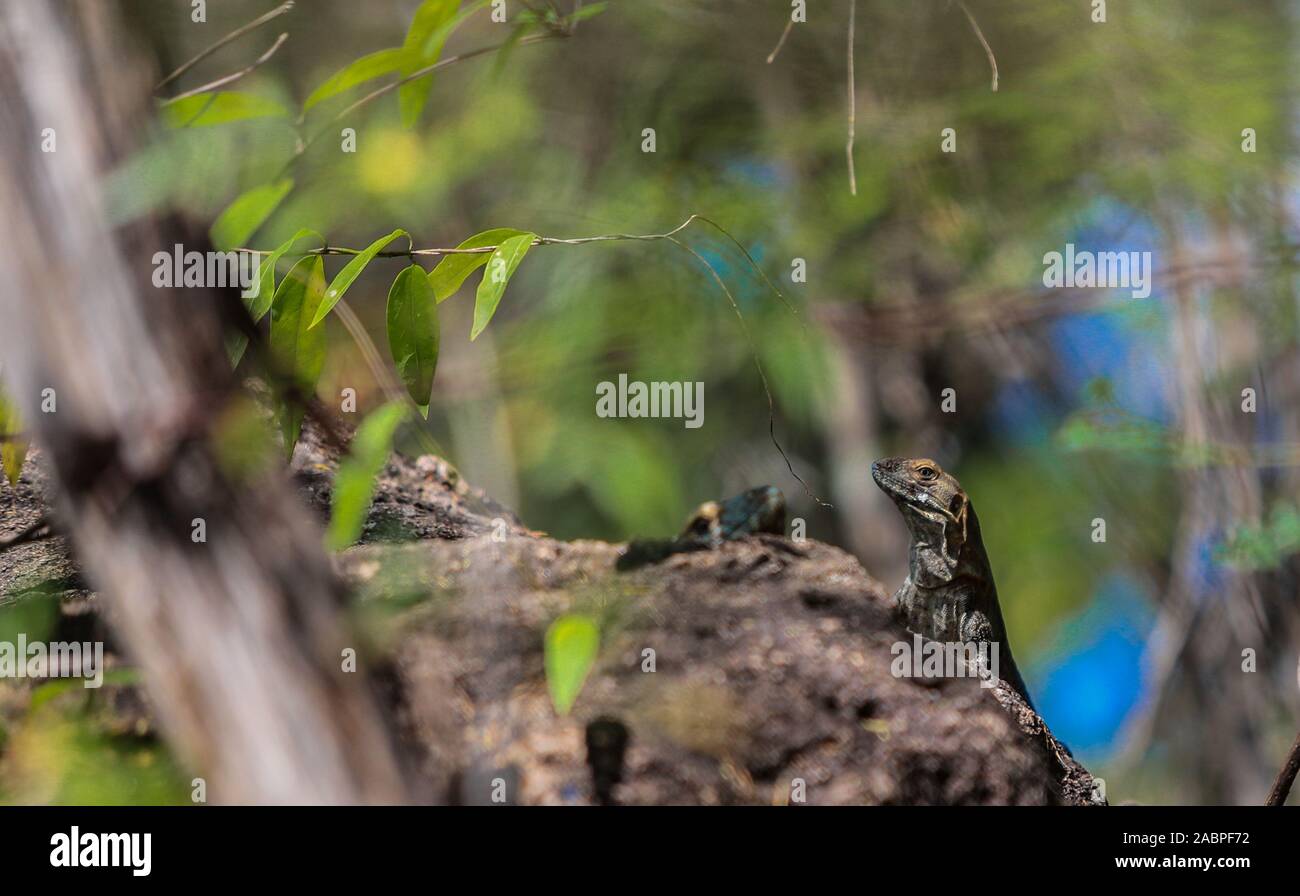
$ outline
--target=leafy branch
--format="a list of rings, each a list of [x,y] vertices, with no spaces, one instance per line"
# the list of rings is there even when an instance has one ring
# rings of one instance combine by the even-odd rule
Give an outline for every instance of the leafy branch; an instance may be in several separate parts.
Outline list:
[[[361,249],[328,245],[322,235],[302,230],[269,253],[239,246],[231,251],[264,255],[259,272],[260,293],[248,302],[254,322],[271,313],[271,344],[300,387],[309,393],[319,375],[324,336],[318,325],[332,312],[340,317],[391,403],[404,402],[426,417],[436,369],[440,338],[437,305],[456,294],[475,269],[486,268],[477,289],[471,341],[481,334],[495,314],[509,282],[530,249],[536,246],[573,245],[626,241],[668,241],[691,256],[709,272],[740,322],[768,403],[769,437],[794,477],[814,501],[823,505],[797,473],[775,435],[775,403],[756,343],[737,300],[713,264],[678,237],[695,222],[707,224],[732,243],[753,270],[794,316],[799,312],[732,233],[704,215],[692,215],[667,232],[647,234],[615,233],[573,238],[548,237],[509,228],[498,228],[475,234],[454,247],[414,248],[407,232],[398,228]],[[414,262],[398,275],[390,290],[386,320],[390,356],[405,389],[400,389],[362,326],[343,299],[347,290],[374,258],[409,258]],[[287,450],[291,450],[300,429],[301,415],[286,410],[280,417]],[[326,287],[321,264],[323,256],[347,256],[351,259]],[[287,277],[275,286],[277,263],[297,259]],[[422,257],[441,257],[439,263],[428,273],[413,260]],[[303,239],[315,239],[321,246],[294,251]],[[406,249],[388,249],[393,240],[406,236]],[[232,360],[238,364],[239,353],[232,353]]]
[[[443,46],[460,25],[489,2],[481,0],[461,9],[459,0],[424,0],[414,14],[402,46],[376,51],[353,61],[310,92],[296,116],[277,102],[255,94],[218,89],[237,81],[269,60],[289,36],[284,34],[250,66],[164,101],[160,111],[169,126],[180,129],[217,125],[252,119],[284,120],[296,134],[294,148],[272,181],[255,187],[236,197],[218,218],[211,236],[221,250],[249,239],[293,190],[295,183],[289,175],[309,150],[340,121],[378,99],[397,91],[403,126],[417,125],[431,89],[433,74],[451,65],[521,46],[570,36],[579,21],[602,11],[603,3],[575,9],[567,18],[553,8],[541,12],[530,8],[515,18],[515,29],[506,41],[442,58]],[[400,77],[369,92],[332,114],[311,136],[303,133],[309,113],[319,105],[376,79],[395,74]],[[287,2],[229,34],[172,73],[157,86],[165,86],[216,50],[294,8],[292,2]]]
[[[669,241],[703,265],[722,291],[741,324],[768,402],[769,434],[791,473],[815,501],[822,503],[797,474],[775,435],[775,402],[753,336],[735,298],[713,264],[677,237],[696,220],[714,228],[742,253],[747,262],[792,314],[798,313],[740,242],[713,220],[694,214],[668,232],[651,234],[616,233],[576,238],[549,237],[504,227],[475,234],[454,247],[416,248],[408,232],[398,229],[360,249],[332,246],[318,233],[302,229],[270,253],[243,247],[295,189],[292,171],[308,150],[340,121],[373,102],[396,91],[403,125],[416,126],[427,99],[434,73],[453,64],[519,46],[570,36],[579,21],[601,12],[605,4],[579,5],[566,17],[551,0],[543,8],[526,2],[507,41],[443,58],[441,53],[448,38],[466,19],[489,3],[479,0],[462,9],[460,0],[426,0],[417,8],[401,46],[375,51],[349,63],[312,90],[294,118],[279,104],[256,95],[220,90],[267,62],[288,36],[284,35],[250,66],[166,101],[161,111],[172,127],[192,128],[255,118],[285,119],[297,134],[296,145],[274,179],[241,193],[218,215],[209,232],[217,249],[265,256],[258,274],[258,292],[246,301],[253,324],[270,314],[269,354],[275,366],[287,373],[286,389],[280,389],[278,417],[286,451],[292,453],[307,408],[301,398],[312,394],[323,368],[325,340],[321,322],[334,312],[350,333],[389,401],[380,423],[367,433],[369,457],[393,434],[401,407],[427,417],[439,350],[438,305],[455,294],[474,270],[486,268],[477,287],[471,340],[476,339],[492,320],[514,273],[533,247],[624,241]],[[396,379],[343,297],[374,258],[406,258],[413,262],[397,276],[389,292],[386,322],[389,351]],[[309,138],[302,135],[309,114],[322,104],[386,75],[398,76],[334,112]],[[162,81],[160,88],[224,45],[250,32],[292,8],[287,2],[222,39]],[[350,255],[347,265],[326,285],[323,256]],[[249,333],[235,333],[228,344],[232,362],[237,365],[249,343]],[[333,532],[335,544],[355,538],[356,507],[352,507],[349,523]],[[282,259],[294,264],[277,285],[277,266]],[[416,261],[424,256],[440,259],[427,273]],[[351,492],[368,500],[368,492],[357,485]],[[390,248],[401,237],[406,237],[406,249]],[[320,244],[300,251],[304,239]],[[372,458],[353,469],[369,470]]]

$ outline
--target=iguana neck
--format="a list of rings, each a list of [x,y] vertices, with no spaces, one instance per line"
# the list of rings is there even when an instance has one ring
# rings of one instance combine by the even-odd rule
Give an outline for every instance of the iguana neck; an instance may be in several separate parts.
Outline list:
[[[942,532],[918,515],[905,513],[911,535],[908,576],[895,594],[895,605],[908,629],[932,640],[946,642],[997,642],[1001,677],[1029,702],[1027,689],[1014,662],[989,561],[973,506],[968,505],[965,537],[957,548],[955,561],[944,578],[936,578],[932,567],[936,551],[935,538],[942,538]]]

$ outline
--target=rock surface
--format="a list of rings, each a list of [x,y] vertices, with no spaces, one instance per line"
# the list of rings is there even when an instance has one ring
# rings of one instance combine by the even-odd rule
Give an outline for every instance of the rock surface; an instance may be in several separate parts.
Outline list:
[[[906,679],[891,675],[891,645],[911,638],[893,620],[886,591],[851,556],[829,545],[759,535],[627,573],[614,571],[621,545],[555,541],[524,527],[514,515],[462,481],[445,461],[394,457],[382,473],[362,544],[337,557],[338,572],[355,587],[366,656],[384,669],[423,800],[484,804],[496,796],[526,804],[762,804],[1089,804],[1095,784],[1015,694],[966,679]],[[102,628],[99,598],[86,590],[61,538],[0,550],[0,592],[6,601],[28,599],[34,586],[61,595],[65,626]],[[545,681],[542,643],[550,622],[571,611],[588,614],[601,623],[601,653],[569,716],[556,715]],[[0,536],[21,530],[44,513],[48,498],[36,451],[17,489],[0,488]],[[325,514],[336,460],[310,427],[294,456],[294,474],[308,501]],[[626,731],[628,743],[618,782],[597,788],[588,759],[588,725]],[[131,730],[151,730],[148,719],[134,718]],[[128,701],[137,715],[148,700]]]

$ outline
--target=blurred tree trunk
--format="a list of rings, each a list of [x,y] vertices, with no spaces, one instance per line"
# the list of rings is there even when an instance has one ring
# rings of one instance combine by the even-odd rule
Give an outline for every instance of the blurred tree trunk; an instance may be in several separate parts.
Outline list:
[[[1203,720],[1208,737],[1196,743],[1179,744],[1177,751],[1190,754],[1196,800],[1210,803],[1261,804],[1275,768],[1263,747],[1263,706],[1255,677],[1242,669],[1242,650],[1252,649],[1267,668],[1269,655],[1264,613],[1257,583],[1252,573],[1212,565],[1209,553],[1235,523],[1258,523],[1261,516],[1261,491],[1258,472],[1247,459],[1232,463],[1208,459],[1186,466],[1181,475],[1182,508],[1176,536],[1174,562],[1162,614],[1162,638],[1155,657],[1156,681],[1151,723],[1159,730],[1162,703],[1179,694],[1190,703],[1192,715]],[[1208,401],[1207,385],[1221,378],[1229,367],[1233,347],[1223,335],[1223,325],[1209,320],[1207,296],[1181,279],[1173,287],[1174,318],[1172,352],[1179,434],[1186,446],[1238,446],[1248,451],[1255,447],[1244,431],[1238,399],[1230,392],[1227,403]],[[1177,224],[1166,228],[1171,235],[1173,267],[1191,262],[1191,252]],[[1243,284],[1233,284],[1240,294]]]
[[[212,430],[235,390],[221,342],[221,302],[239,301],[210,290],[163,291],[148,286],[153,251],[169,249],[176,235],[143,222],[115,235],[107,223],[96,186],[105,169],[144,129],[150,75],[115,26],[109,4],[86,3],[4,3],[0,12],[0,234],[10,269],[0,296],[0,343],[8,386],[45,451],[60,492],[60,518],[91,581],[110,602],[110,616],[140,667],[170,737],[194,771],[206,777],[209,799],[232,803],[393,802],[405,797],[392,737],[360,674],[342,672],[341,653],[355,644],[345,623],[341,589],[330,573],[317,530],[281,475],[233,479],[219,461]],[[192,540],[194,520],[206,524],[206,543]],[[53,134],[55,152],[42,151],[42,141]],[[42,399],[56,401],[54,412],[42,412]]]
[[[870,464],[886,454],[880,436],[880,412],[873,387],[874,369],[879,362],[873,357],[869,347],[823,323],[826,348],[830,363],[834,399],[827,408],[827,444],[832,481],[832,490],[848,547],[866,566],[887,582],[900,582],[905,575],[908,543],[905,528],[897,523],[896,512],[885,495],[871,480]]]

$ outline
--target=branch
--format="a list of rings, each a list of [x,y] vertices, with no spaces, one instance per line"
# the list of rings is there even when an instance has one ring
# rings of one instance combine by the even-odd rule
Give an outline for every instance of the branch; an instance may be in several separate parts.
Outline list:
[[[340,119],[366,104],[409,82],[451,65],[497,51],[507,46],[508,42],[479,48],[458,55],[445,58],[422,68],[396,81],[378,88],[347,107],[333,117],[331,123]],[[562,35],[552,32],[522,38],[518,43],[520,46],[553,39]]]
[[[499,44],[483,47],[446,58],[417,70],[398,80],[385,85],[360,98],[331,117],[324,127],[305,141],[301,142],[293,154],[281,169],[281,174],[288,170],[333,124],[365,105],[389,93],[407,83],[446,67],[500,50],[510,45],[510,40]],[[533,35],[517,41],[517,45],[522,46],[567,36],[567,32],[551,31],[543,34]],[[299,123],[305,120],[300,116]]]
[[[670,239],[697,220],[712,224],[708,219],[698,215],[692,215],[681,224],[666,233],[658,234],[633,234],[617,233],[569,239],[537,236],[532,242],[532,246],[551,245],[579,245],[598,242],[617,241],[649,241]],[[468,254],[489,254],[497,249],[497,244],[472,248],[433,248],[398,250],[387,250],[376,253],[376,257],[434,256]],[[284,257],[293,258],[311,255],[358,255],[362,250],[343,247],[328,246],[296,253],[286,253]],[[230,251],[265,255],[267,251],[240,247]]]
[[[1300,734],[1298,734],[1285,764],[1278,774],[1266,802],[1266,806],[1281,806],[1285,804],[1294,781],[1300,771]]]
[[[231,32],[176,69],[155,86],[155,92],[181,76],[198,63],[222,47],[269,22],[292,9],[294,5],[293,0],[287,0],[278,7],[247,24]]]
[[[933,341],[947,334],[980,332],[997,327],[1021,327],[1062,316],[1121,304],[1114,294],[1117,290],[1086,287],[1044,287],[1011,291],[1001,287],[987,294],[945,291],[933,301],[867,305],[842,303],[820,305],[814,312],[843,333],[862,342],[897,344],[902,341],[921,342]],[[1192,281],[1211,276],[1217,272],[1236,273],[1243,261],[1235,258],[1218,258],[1162,268],[1152,273],[1153,281],[1169,286],[1185,280]],[[1251,259],[1258,266],[1295,266],[1294,246],[1283,246],[1276,257]],[[942,314],[936,314],[936,308],[942,308]]]
[[[854,67],[854,40],[856,0],[851,0],[848,29],[847,52],[848,108],[848,135],[845,149],[847,160],[851,195],[856,196],[856,178],[853,152],[856,124],[856,109]]]
[[[170,103],[189,97],[212,91],[239,80],[269,60],[286,40],[290,36],[286,33],[281,33],[273,45],[249,66],[204,85],[182,93],[170,99]]]
[[[786,40],[792,29],[794,22],[793,17],[791,17],[783,30],[777,43],[766,59],[767,64],[771,64],[775,59],[781,50]]]
[[[967,7],[963,0],[958,0],[958,4],[966,16],[974,32],[981,44],[987,56],[992,72],[992,91],[997,92],[999,79],[997,63],[994,55],[977,22]]]

